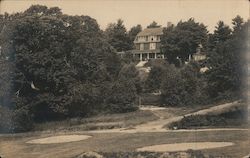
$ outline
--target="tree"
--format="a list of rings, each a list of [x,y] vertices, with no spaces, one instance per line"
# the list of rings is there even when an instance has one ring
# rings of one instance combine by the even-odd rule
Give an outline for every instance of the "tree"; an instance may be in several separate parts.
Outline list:
[[[147,28],[157,28],[162,26],[158,25],[158,23],[154,21],[149,25],[148,24]]]
[[[162,101],[165,105],[178,106],[182,106],[195,105],[203,103],[207,103],[201,99],[206,99],[206,94],[205,94],[203,89],[199,88],[204,87],[202,78],[200,78],[199,73],[199,65],[198,67],[196,63],[190,63],[185,65],[181,68],[178,69],[173,65],[168,66],[165,70],[162,76],[161,89],[162,95],[161,93]]]
[[[19,91],[19,95],[17,105],[20,107],[27,106],[30,111],[34,114],[36,120],[49,119],[55,117],[57,114],[62,116],[67,115],[67,107],[70,106],[70,95],[69,91],[74,81],[74,73],[65,59],[68,53],[65,48],[64,41],[67,38],[65,33],[66,29],[61,20],[46,16],[32,15],[34,16],[26,16],[17,20],[17,23],[13,31],[14,37],[13,42],[15,58],[13,61],[17,70],[16,72],[18,75],[15,81],[15,91]]]
[[[26,14],[33,15],[35,14],[40,15],[51,15],[49,16],[54,15],[54,16],[57,15],[62,15],[61,9],[57,7],[53,7],[49,8],[47,6],[37,5],[33,5],[27,9],[24,13]]]
[[[246,42],[247,36],[247,23],[243,23],[240,17],[233,18],[234,30],[229,32],[229,28],[222,25],[222,22],[218,23],[218,26],[214,33],[215,38],[214,39],[214,43],[216,43],[216,47],[208,54],[210,54],[208,62],[208,67],[210,67],[209,71],[206,72],[208,83],[208,92],[212,98],[216,98],[221,97],[225,99],[231,99],[241,97],[242,95],[244,84],[245,83],[244,76],[246,74],[246,70],[245,66],[247,62],[244,57],[245,52],[246,54],[247,46]]]
[[[171,65],[165,72],[163,76],[161,87],[161,92],[162,92],[161,96],[163,104],[170,106],[176,106],[183,105],[182,97],[183,89],[183,83],[179,70],[174,67],[176,66]]]
[[[129,30],[128,34],[130,42],[130,49],[133,49],[134,45],[134,43],[133,43],[137,34],[142,31],[142,26],[138,24],[139,25],[134,26]]]
[[[243,18],[238,15],[236,17],[232,19],[233,29],[234,33],[238,31],[240,31],[244,28],[241,27],[244,26],[244,22]]]
[[[207,35],[207,31],[206,27],[202,23],[198,23],[193,20],[192,18],[185,22],[180,21],[176,26],[172,25],[166,28],[164,28],[163,33],[162,40],[161,38],[162,50],[161,50],[165,55],[169,63],[173,63],[177,64],[180,60],[183,64],[183,62],[188,60],[190,55],[196,53],[196,50],[199,44],[202,44],[204,48],[205,46],[206,48]]]
[[[225,25],[223,21],[219,21],[217,24],[216,29],[213,34],[210,34],[208,39],[207,50],[209,51],[213,51],[213,49],[214,49],[222,43],[226,41],[231,38],[231,35],[232,31],[228,25]]]
[[[141,82],[139,77],[139,73],[135,66],[135,64],[131,63],[129,64],[124,64],[122,68],[121,68],[118,76],[119,80],[131,80],[131,81],[135,86],[137,94],[138,93],[140,93],[142,89]]]
[[[162,82],[164,74],[166,70],[169,65],[170,64],[160,64],[156,65],[157,64],[153,65],[147,78],[145,82],[145,87],[146,91],[153,92],[159,91],[161,87]]]
[[[0,108],[7,112],[10,111],[11,121],[0,125],[2,127],[16,131],[22,131],[31,130],[33,122],[38,122],[62,119],[68,117],[75,117],[88,116],[100,111],[104,111],[109,104],[115,105],[119,108],[124,106],[124,110],[118,112],[124,112],[136,109],[135,102],[136,94],[135,81],[134,76],[128,76],[124,79],[127,73],[121,73],[122,64],[113,47],[109,44],[103,31],[101,31],[96,20],[88,16],[69,16],[61,13],[60,9],[56,7],[48,8],[45,6],[35,5],[22,13],[0,16],[0,25],[1,29],[0,40],[0,64],[1,68],[0,75]],[[125,34],[127,39],[126,30],[120,20],[114,30],[118,33],[118,37]],[[5,116],[0,116],[0,120],[6,120]],[[9,124],[14,126],[8,128]],[[120,98],[126,94],[125,98]]]
[[[136,88],[133,80],[121,78],[111,84],[111,90],[110,88],[108,92],[108,96],[106,99],[106,109],[107,109],[112,112],[116,112],[121,113],[133,111],[137,109],[138,109],[138,107],[136,103],[136,99],[137,95]]]
[[[110,44],[117,52],[129,50],[131,46],[130,47],[129,37],[127,33],[127,31],[124,25],[122,20],[118,18],[117,23],[113,23],[109,24],[105,31],[105,33],[107,37],[107,39]]]

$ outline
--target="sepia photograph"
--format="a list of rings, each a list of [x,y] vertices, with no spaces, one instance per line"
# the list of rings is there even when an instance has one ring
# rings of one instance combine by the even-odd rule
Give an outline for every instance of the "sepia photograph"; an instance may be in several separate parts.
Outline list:
[[[0,0],[0,158],[250,158],[250,90],[248,86],[250,82],[250,18],[250,0],[245,0]]]

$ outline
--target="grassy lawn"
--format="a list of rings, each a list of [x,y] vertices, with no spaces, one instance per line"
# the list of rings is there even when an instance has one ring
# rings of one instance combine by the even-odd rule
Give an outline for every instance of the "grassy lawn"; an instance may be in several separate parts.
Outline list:
[[[135,125],[138,125],[146,122],[151,121],[158,119],[159,118],[149,111],[144,111],[138,110],[138,111],[126,113],[118,114],[113,114],[101,115],[88,118],[77,118],[60,121],[56,121],[50,122],[40,123],[35,125],[34,131],[41,131],[45,130],[60,131],[67,130],[71,131],[86,130],[96,130],[103,129],[124,128],[129,128]]]
[[[229,157],[235,158],[242,157],[248,154],[250,150],[249,131],[205,131],[201,132],[176,132],[154,133],[138,133],[130,134],[126,133],[98,134],[80,133],[83,134],[87,134],[93,136],[92,138],[83,141],[59,144],[42,145],[28,144],[24,143],[35,138],[45,137],[55,135],[51,133],[38,133],[32,136],[28,134],[20,136],[16,135],[8,137],[0,137],[0,148],[2,153],[7,157],[12,157],[17,155],[21,158],[29,158],[38,157],[42,158],[49,157],[58,157],[63,158],[74,157],[84,152],[89,151],[103,152],[107,153],[118,152],[134,152],[138,148],[151,145],[175,143],[192,142],[205,142],[209,141],[216,142],[232,142],[236,144],[233,146],[225,147],[216,149],[202,150],[203,154],[208,154],[217,157],[220,155],[225,155]]]
[[[201,150],[203,154],[215,157],[219,157],[221,156],[235,158],[240,158],[249,154],[250,149],[249,130],[225,131],[176,131],[144,133],[90,133],[84,130],[116,128],[122,127],[127,128],[161,118],[170,118],[174,116],[183,115],[202,109],[201,107],[192,108],[188,107],[175,108],[171,107],[158,111],[140,110],[133,112],[121,114],[114,114],[102,115],[84,119],[77,118],[68,120],[53,122],[49,122],[35,125],[35,131],[26,133],[0,135],[0,156],[5,157],[12,157],[29,158],[37,157],[42,158],[54,157],[63,158],[75,157],[83,152],[92,151],[104,154],[107,158],[115,158],[124,157],[133,158],[133,156],[138,157],[138,155],[142,155],[147,158],[158,158],[161,153],[136,152],[137,148],[153,145],[192,142],[231,142],[235,145],[221,148]],[[63,135],[66,134],[83,134],[93,136],[86,140],[74,142],[57,144],[28,144],[25,142],[35,139],[53,136]],[[201,152],[194,152],[199,154]]]

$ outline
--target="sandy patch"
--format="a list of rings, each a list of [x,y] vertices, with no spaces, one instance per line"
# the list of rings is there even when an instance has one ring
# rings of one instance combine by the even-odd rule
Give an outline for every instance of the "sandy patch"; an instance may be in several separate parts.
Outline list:
[[[161,110],[165,110],[168,109],[164,107],[150,106],[142,106],[141,105],[140,110],[145,110],[156,111]]]
[[[92,136],[84,135],[63,135],[59,136],[53,136],[45,138],[37,139],[32,140],[25,143],[40,144],[49,144],[60,143],[64,143],[78,141],[85,140],[91,137]]]
[[[234,143],[230,142],[196,142],[192,143],[182,143],[166,144],[156,145],[139,148],[138,147],[137,151],[141,151],[158,152],[169,152],[182,151],[186,151],[190,149],[195,150],[207,149],[223,147],[230,146],[234,145]]]

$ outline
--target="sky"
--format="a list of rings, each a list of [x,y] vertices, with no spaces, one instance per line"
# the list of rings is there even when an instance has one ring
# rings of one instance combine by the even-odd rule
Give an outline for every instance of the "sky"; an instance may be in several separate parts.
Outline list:
[[[162,26],[166,26],[168,22],[175,24],[182,19],[184,21],[190,18],[194,18],[197,22],[201,22],[205,24],[210,32],[212,32],[218,21],[221,20],[231,26],[231,21],[236,15],[240,15],[246,21],[249,17],[249,0],[0,0],[0,13],[3,14],[4,12],[13,13],[23,11],[33,4],[41,4],[50,7],[57,6],[62,9],[63,13],[71,15],[88,15],[96,19],[101,28],[105,29],[109,23],[116,22],[120,17],[124,22],[126,28],[129,29],[133,26],[140,24],[144,28],[153,21],[155,21]]]

